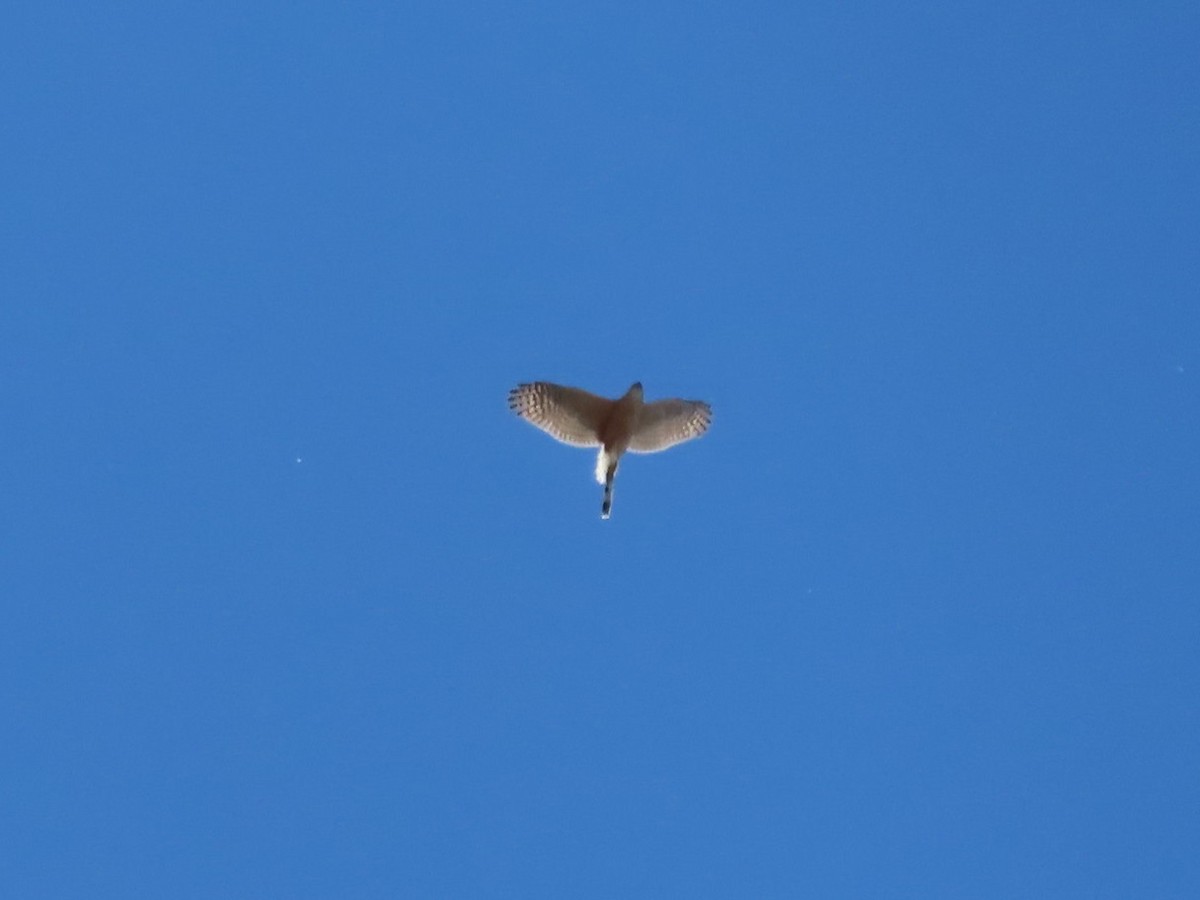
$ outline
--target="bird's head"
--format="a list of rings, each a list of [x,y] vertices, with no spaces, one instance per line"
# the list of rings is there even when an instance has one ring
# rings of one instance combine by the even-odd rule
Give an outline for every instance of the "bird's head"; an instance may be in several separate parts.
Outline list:
[[[641,399],[643,395],[643,390],[641,382],[635,382],[629,389],[628,394]]]

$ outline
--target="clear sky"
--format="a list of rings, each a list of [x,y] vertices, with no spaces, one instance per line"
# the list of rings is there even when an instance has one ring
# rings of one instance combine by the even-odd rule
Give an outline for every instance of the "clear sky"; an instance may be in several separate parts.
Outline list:
[[[1197,897],[1200,886],[1200,10],[1196,3],[63,3],[17,0],[0,13],[0,550],[0,894],[6,897]],[[507,412],[508,388],[538,378],[617,395],[639,379],[648,394],[709,400],[716,420],[703,440],[623,462],[611,521],[601,522],[592,454],[557,444]]]

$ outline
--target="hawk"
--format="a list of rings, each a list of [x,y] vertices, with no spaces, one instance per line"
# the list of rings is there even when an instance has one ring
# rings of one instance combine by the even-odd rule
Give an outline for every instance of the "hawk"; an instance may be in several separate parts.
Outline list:
[[[601,518],[608,519],[611,511],[614,479],[620,459],[625,452],[654,453],[703,435],[712,423],[711,407],[706,402],[674,398],[644,403],[642,383],[634,383],[624,395],[614,401],[580,389],[546,382],[521,383],[509,392],[509,407],[517,415],[561,442],[580,447],[599,447],[595,473],[597,482],[604,485]]]

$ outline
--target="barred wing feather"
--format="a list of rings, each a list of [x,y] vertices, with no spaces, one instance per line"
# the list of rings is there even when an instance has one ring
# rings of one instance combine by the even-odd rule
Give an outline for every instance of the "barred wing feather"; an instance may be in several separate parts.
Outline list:
[[[509,393],[509,407],[516,414],[561,442],[579,447],[594,447],[600,444],[599,431],[614,405],[612,401],[577,388],[567,387],[546,382],[521,383]]]
[[[712,416],[711,407],[702,401],[691,401],[679,399],[668,399],[646,404],[642,409],[628,449],[636,453],[651,453],[661,451],[680,443],[703,435],[711,423]]]

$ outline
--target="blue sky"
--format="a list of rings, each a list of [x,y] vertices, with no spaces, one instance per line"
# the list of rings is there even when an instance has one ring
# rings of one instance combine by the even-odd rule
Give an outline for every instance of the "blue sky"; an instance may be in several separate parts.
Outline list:
[[[1200,13],[1193,4],[511,4],[56,4],[11,4],[2,15],[0,474],[1,893],[14,897],[1196,896],[1200,891],[1200,473]],[[508,388],[540,378],[616,395],[639,379],[649,395],[707,399],[716,419],[704,440],[623,464],[611,521],[601,522],[591,454],[557,445],[507,412]]]

